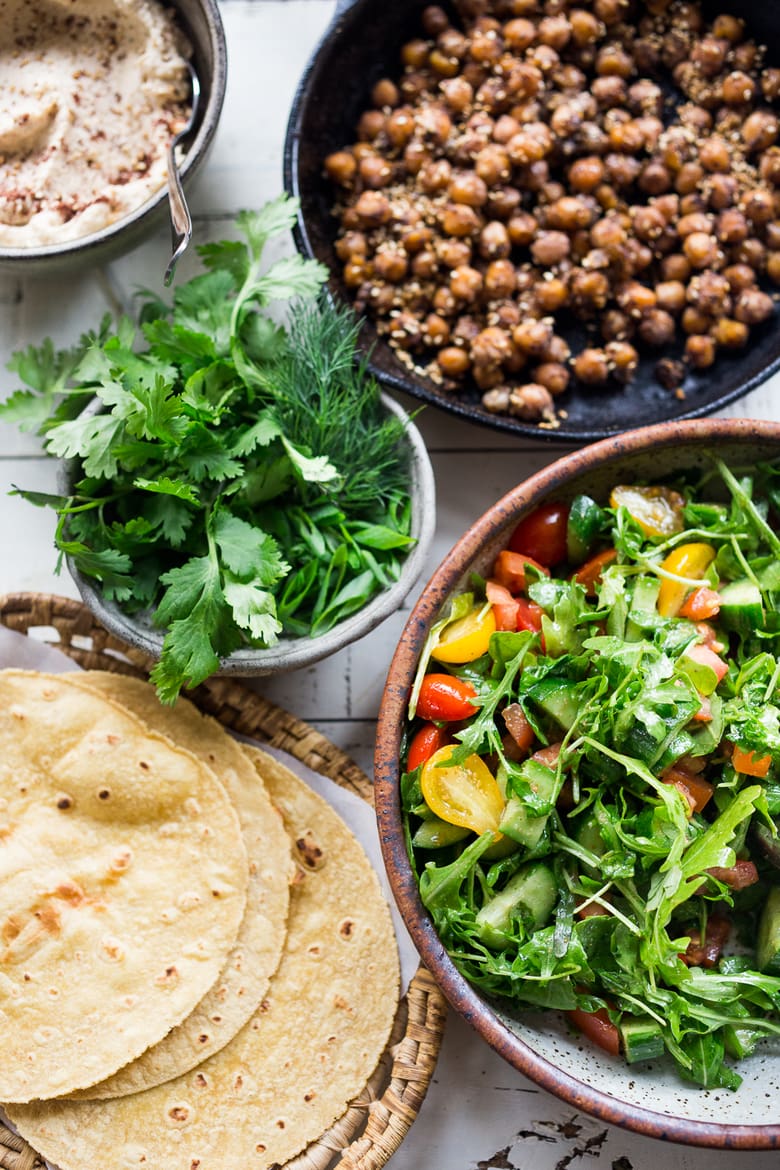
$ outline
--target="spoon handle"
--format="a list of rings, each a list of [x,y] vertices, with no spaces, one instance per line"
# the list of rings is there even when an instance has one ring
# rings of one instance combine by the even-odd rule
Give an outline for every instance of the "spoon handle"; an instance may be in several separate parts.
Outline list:
[[[199,80],[192,65],[188,63],[192,85],[192,109],[187,123],[177,135],[172,139],[167,152],[167,166],[172,244],[173,251],[164,275],[164,284],[167,288],[172,280],[177,262],[188,246],[192,237],[192,220],[184,193],[175,154],[176,147],[190,132],[197,116],[197,112],[200,95]]]

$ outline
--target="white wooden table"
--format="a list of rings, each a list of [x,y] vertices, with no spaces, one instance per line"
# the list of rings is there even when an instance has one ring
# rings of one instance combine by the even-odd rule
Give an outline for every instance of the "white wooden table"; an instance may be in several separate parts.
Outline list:
[[[392,1163],[394,1170],[564,1170],[568,1167],[603,1167],[612,1170],[654,1170],[660,1164],[673,1170],[778,1170],[780,1154],[715,1152],[665,1145],[624,1132],[572,1111],[510,1068],[458,1019],[451,1017],[435,1079],[419,1118]],[[287,114],[294,90],[308,55],[330,20],[335,0],[221,0],[229,51],[229,90],[214,150],[192,199],[199,242],[224,236],[237,209],[257,206],[281,190],[281,151]],[[560,447],[525,444],[427,408],[419,421],[433,459],[438,495],[438,529],[423,582],[469,523],[518,481],[564,452]],[[0,275],[0,366],[15,349],[51,335],[57,343],[71,343],[82,330],[96,324],[114,297],[127,302],[137,286],[160,287],[169,247],[167,230],[106,269],[54,279],[18,280]],[[371,772],[374,724],[387,665],[417,589],[404,609],[360,642],[315,667],[255,685],[272,700],[312,723]],[[54,490],[55,465],[41,454],[39,442],[0,425],[0,592],[28,590],[78,596],[69,576],[54,576],[53,515],[6,494],[12,484],[40,490]],[[778,376],[725,413],[780,420],[780,380]],[[0,369],[0,398],[16,387],[15,377]],[[196,268],[189,256],[178,269],[181,278]]]

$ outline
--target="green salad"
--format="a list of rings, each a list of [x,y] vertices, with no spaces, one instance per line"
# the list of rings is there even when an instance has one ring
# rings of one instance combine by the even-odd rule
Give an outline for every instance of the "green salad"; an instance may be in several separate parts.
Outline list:
[[[780,462],[737,471],[713,457],[705,470],[687,473],[671,484],[614,484],[607,503],[584,496],[545,503],[521,520],[485,578],[472,578],[472,591],[456,597],[428,636],[411,696],[403,752],[401,792],[408,846],[422,898],[455,965],[481,991],[529,1008],[557,1009],[596,1044],[631,1063],[668,1055],[684,1079],[704,1087],[740,1085],[732,1062],[751,1054],[764,1037],[780,1034],[780,797]]]

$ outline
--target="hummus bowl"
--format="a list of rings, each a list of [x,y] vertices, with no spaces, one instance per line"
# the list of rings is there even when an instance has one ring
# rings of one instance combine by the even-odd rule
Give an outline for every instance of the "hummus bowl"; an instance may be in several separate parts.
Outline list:
[[[544,505],[568,503],[583,493],[603,503],[616,483],[650,483],[707,467],[714,451],[728,467],[743,468],[780,457],[780,425],[773,423],[742,419],[684,422],[654,426],[609,439],[562,458],[516,486],[471,526],[438,567],[411,611],[390,667],[378,719],[375,759],[375,800],[384,859],[399,908],[424,962],[454,1008],[510,1065],[571,1105],[602,1120],[654,1138],[724,1149],[777,1149],[780,1145],[780,1049],[776,1038],[767,1038],[736,1066],[743,1082],[735,1090],[718,1087],[700,1088],[679,1078],[671,1061],[642,1059],[632,1064],[591,1044],[558,1010],[518,1009],[509,999],[491,995],[469,983],[447,951],[421,898],[408,851],[400,785],[409,696],[431,631],[452,598],[473,588],[474,576],[487,578],[500,550],[505,549],[519,522]]]
[[[24,21],[35,12],[11,5],[2,16],[16,45],[8,51],[20,65],[18,79],[6,74],[7,107],[0,121],[0,140],[5,165],[0,170],[0,191],[6,207],[0,233],[0,271],[16,276],[50,274],[107,261],[132,248],[168,217],[168,200],[165,158],[168,143],[187,118],[189,103],[186,55],[199,81],[201,91],[192,128],[181,148],[180,172],[185,189],[208,154],[224,101],[227,62],[224,32],[216,0],[175,0],[165,7],[156,0],[136,10],[105,0],[94,6],[79,0],[62,13],[52,7],[51,50],[42,41],[44,71],[35,72],[38,41],[27,58],[31,36]],[[82,69],[77,46],[80,33],[94,42],[85,52]],[[122,114],[143,127],[135,144]],[[55,64],[63,69],[62,79],[56,82]]]

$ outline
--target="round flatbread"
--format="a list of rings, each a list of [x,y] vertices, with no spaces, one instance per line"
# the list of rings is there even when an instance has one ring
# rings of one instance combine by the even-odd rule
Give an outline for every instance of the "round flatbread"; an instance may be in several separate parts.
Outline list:
[[[8,1109],[10,1119],[33,1146],[63,1170],[84,1170],[85,1166],[149,1167],[159,1170],[260,1170],[289,1160],[325,1130],[364,1087],[387,1043],[397,1006],[399,979],[397,950],[390,915],[375,874],[362,849],[338,815],[300,779],[262,753],[257,753],[261,774],[295,844],[300,876],[292,890],[288,934],[282,961],[263,1004],[251,1021],[225,1048],[186,1076],[132,1096],[97,1102],[42,1102]]]
[[[243,917],[247,883],[247,859],[235,810],[212,771],[112,703],[54,676],[4,670],[0,674],[0,1024],[3,1036],[3,1059],[0,1063],[0,1101],[22,1101],[66,1093],[100,1081],[158,1041],[191,1011],[219,975]]]
[[[127,708],[149,727],[200,758],[215,771],[237,811],[249,863],[249,880],[246,909],[236,940],[219,978],[193,1012],[157,1044],[106,1080],[77,1094],[80,1099],[100,1099],[134,1093],[184,1074],[226,1044],[252,1016],[268,989],[269,980],[278,965],[286,932],[290,884],[294,871],[289,837],[259,775],[245,753],[220,724],[202,713],[189,701],[180,697],[173,707],[161,705],[152,686],[140,679],[108,672],[86,671],[65,675],[74,684],[97,692]]]

